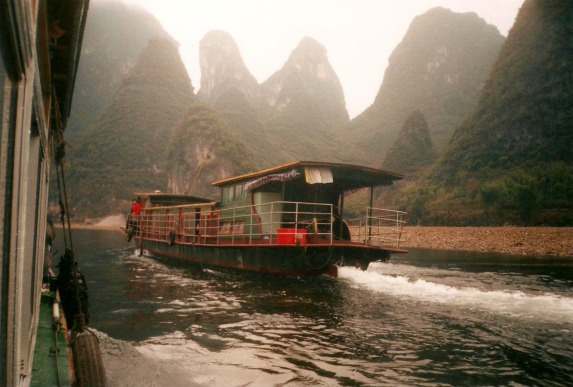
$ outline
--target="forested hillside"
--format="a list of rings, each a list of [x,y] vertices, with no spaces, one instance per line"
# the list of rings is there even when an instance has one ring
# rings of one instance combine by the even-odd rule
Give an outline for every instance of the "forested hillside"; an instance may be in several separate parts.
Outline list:
[[[99,119],[87,129],[78,146],[69,151],[70,171],[70,180],[73,215],[78,217],[91,216],[95,217],[116,213],[128,207],[129,200],[135,191],[163,190],[167,189],[167,175],[165,167],[167,149],[174,126],[181,120],[183,113],[190,105],[194,98],[191,83],[176,46],[169,40],[156,38],[149,41],[147,48],[141,53],[136,64],[115,94]]]
[[[211,182],[249,172],[257,169],[254,155],[248,151],[244,141],[231,133],[223,122],[214,111],[197,100],[185,113],[183,119],[175,128],[169,143],[167,159],[168,188],[169,192],[181,194],[189,194],[217,198],[218,190],[211,186]]]
[[[147,44],[150,38],[157,37],[171,39],[154,16],[141,8],[126,5],[118,1],[95,1],[90,4],[82,47],[81,58],[76,79],[73,107],[66,132],[67,139],[72,145],[76,144],[85,129],[97,119],[109,103],[113,95],[121,85],[123,80],[135,65],[138,57]]]
[[[421,169],[428,166],[434,162],[435,156],[428,127],[423,114],[417,110],[408,117],[398,135],[397,139],[388,151],[382,164],[382,168],[391,171],[404,174],[407,179],[417,175]]]
[[[418,207],[419,221],[426,223],[462,224],[498,224],[507,223],[573,225],[573,102],[573,3],[566,0],[527,0],[522,7],[488,79],[478,105],[456,131],[451,142],[439,159],[430,177],[403,194],[398,202],[406,208]]]

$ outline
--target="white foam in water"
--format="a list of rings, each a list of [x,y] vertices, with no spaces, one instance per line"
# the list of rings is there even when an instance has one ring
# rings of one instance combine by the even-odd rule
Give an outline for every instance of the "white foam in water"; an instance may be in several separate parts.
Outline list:
[[[338,272],[339,278],[349,281],[359,287],[386,294],[437,303],[443,303],[473,307],[478,307],[485,310],[490,310],[514,316],[522,316],[545,317],[553,320],[568,321],[573,321],[573,298],[548,293],[540,294],[529,294],[519,291],[487,291],[472,287],[463,287],[459,288],[426,281],[422,279],[411,280],[404,276],[391,276],[369,271],[362,271],[358,269],[347,267],[341,267]]]
[[[141,250],[139,249],[134,249],[132,254],[129,256],[134,257],[140,257],[149,255],[149,252],[147,250],[143,250],[143,254],[141,254]]]

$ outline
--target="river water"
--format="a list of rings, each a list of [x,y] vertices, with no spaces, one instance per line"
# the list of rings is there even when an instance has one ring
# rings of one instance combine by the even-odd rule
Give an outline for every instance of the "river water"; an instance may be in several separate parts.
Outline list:
[[[92,315],[89,325],[99,332],[111,386],[479,386],[573,386],[573,259],[511,257],[500,255],[414,249],[405,255],[393,256],[389,264],[373,264],[365,272],[352,268],[341,268],[338,278],[290,278],[244,273],[194,270],[190,265],[163,262],[147,256],[139,257],[118,231],[74,230],[74,245],[77,259],[88,280]]]

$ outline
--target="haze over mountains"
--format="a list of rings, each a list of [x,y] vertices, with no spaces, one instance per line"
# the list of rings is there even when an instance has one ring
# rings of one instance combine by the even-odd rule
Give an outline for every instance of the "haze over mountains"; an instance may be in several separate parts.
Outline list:
[[[73,151],[69,152],[73,190],[72,205],[76,218],[99,217],[124,211],[133,192],[156,190],[214,196],[210,181],[298,159],[352,162],[377,167],[388,167],[407,174],[408,182],[395,188],[393,204],[415,213],[414,222],[479,224],[503,221],[504,216],[491,215],[495,206],[513,222],[552,222],[545,206],[556,206],[563,214],[558,222],[571,222],[571,182],[565,178],[565,188],[551,187],[560,200],[536,201],[539,194],[532,185],[532,215],[524,214],[515,203],[496,204],[496,199],[486,199],[490,182],[518,169],[525,171],[524,163],[536,151],[538,159],[562,167],[554,179],[562,181],[563,173],[571,173],[570,143],[571,105],[567,103],[571,87],[571,43],[566,30],[571,28],[571,5],[565,1],[544,2],[527,0],[506,42],[496,29],[474,14],[459,14],[437,7],[414,19],[405,36],[392,55],[376,100],[369,108],[350,122],[339,80],[329,63],[327,49],[311,37],[305,38],[293,50],[283,67],[259,85],[249,72],[231,35],[223,31],[211,31],[200,42],[201,84],[196,96],[173,40],[142,10],[109,3],[93,3],[88,21],[85,40],[99,44],[85,44],[73,107],[81,106],[77,115],[70,118]],[[494,173],[492,164],[474,165],[466,160],[484,160],[484,151],[510,159]],[[125,42],[114,31],[128,31],[131,18],[142,20],[137,40],[127,32]],[[543,102],[526,101],[536,96],[527,90],[526,78],[536,81],[534,89]],[[444,215],[439,206],[450,208],[447,200],[455,200],[457,216]],[[518,99],[510,98],[516,86],[509,81],[518,80]],[[139,41],[159,35],[143,48]],[[538,43],[547,39],[546,33],[552,38],[548,48]],[[546,157],[547,145],[558,150]],[[432,174],[432,166],[437,154],[439,160]],[[476,143],[473,134],[484,133]],[[132,58],[139,45],[138,60]],[[117,21],[111,26],[103,18]],[[93,113],[84,107],[94,104]],[[126,49],[112,49],[118,44]],[[520,138],[528,139],[522,147]],[[513,118],[517,112],[519,125]]]
[[[123,80],[134,66],[140,53],[147,45],[150,38],[157,37],[172,39],[153,15],[138,7],[129,7],[122,3],[109,1],[110,2],[92,2],[89,11],[82,46],[82,50],[74,94],[74,104],[71,113],[70,122],[66,131],[68,141],[75,143],[81,136],[82,131],[98,118]]]
[[[489,25],[475,13],[458,14],[443,8],[434,8],[414,19],[404,38],[390,56],[383,82],[373,104],[348,125],[343,134],[356,143],[363,152],[368,152],[369,158],[374,162],[379,163],[383,160],[385,151],[391,146],[404,122],[414,110],[418,110],[425,116],[435,148],[439,151],[447,144],[455,128],[472,108],[478,100],[481,89],[493,64],[496,59],[504,39],[494,26]]]
[[[106,214],[115,213],[136,190],[152,190],[158,187],[165,189],[167,185],[166,163],[168,151],[167,146],[175,125],[180,121],[182,114],[195,98],[188,75],[173,41],[162,38],[152,38],[140,54],[136,64],[122,81],[98,120],[84,131],[80,140],[69,153],[70,167],[70,178],[73,188],[73,202],[77,209],[77,213]]]

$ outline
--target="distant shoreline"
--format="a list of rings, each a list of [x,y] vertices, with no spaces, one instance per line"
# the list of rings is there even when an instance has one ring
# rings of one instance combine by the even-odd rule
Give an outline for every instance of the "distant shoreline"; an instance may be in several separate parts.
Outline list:
[[[501,227],[438,227],[408,226],[404,228],[406,241],[400,246],[406,248],[426,248],[444,250],[454,250],[503,253],[524,256],[549,257],[568,257],[573,258],[573,227],[513,227],[509,226]]]
[[[441,250],[453,250],[502,253],[523,256],[550,257],[568,257],[573,258],[573,227],[514,227],[510,226],[500,227],[456,227],[408,226],[404,228],[405,242],[401,243],[401,248],[427,248]],[[71,229],[108,230],[115,230],[120,231],[122,225],[97,225],[73,224]]]

